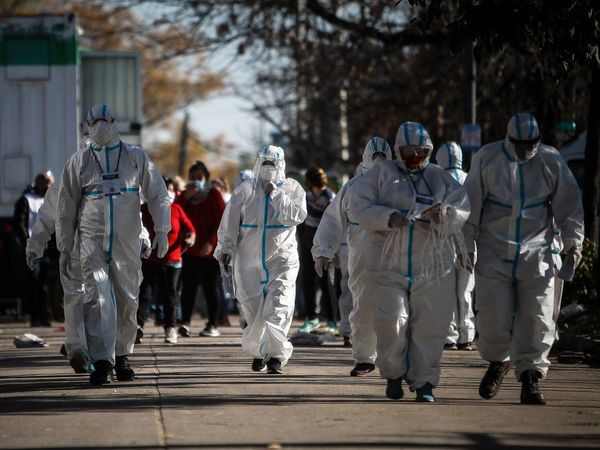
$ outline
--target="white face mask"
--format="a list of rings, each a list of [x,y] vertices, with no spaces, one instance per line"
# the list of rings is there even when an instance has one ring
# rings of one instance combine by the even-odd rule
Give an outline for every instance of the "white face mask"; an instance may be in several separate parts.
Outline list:
[[[170,203],[173,203],[175,199],[175,192],[171,191],[167,191],[168,196]]]
[[[271,182],[275,180],[276,174],[277,172],[275,167],[266,165],[263,165],[259,170],[259,178],[264,181],[271,181]]]
[[[103,121],[99,121],[91,126],[90,131],[90,138],[93,143],[101,147],[105,146],[117,140],[118,138],[118,134],[114,123],[110,123]]]

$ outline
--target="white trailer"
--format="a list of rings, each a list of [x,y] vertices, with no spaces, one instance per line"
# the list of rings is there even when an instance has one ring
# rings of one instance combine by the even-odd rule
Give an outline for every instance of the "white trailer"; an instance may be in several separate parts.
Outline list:
[[[78,55],[76,19],[74,15],[41,15],[37,16],[21,16],[0,18],[0,65],[2,70],[0,84],[0,217],[12,216],[14,204],[27,185],[31,183],[36,174],[50,170],[58,177],[66,160],[77,148],[79,139],[78,80]]]

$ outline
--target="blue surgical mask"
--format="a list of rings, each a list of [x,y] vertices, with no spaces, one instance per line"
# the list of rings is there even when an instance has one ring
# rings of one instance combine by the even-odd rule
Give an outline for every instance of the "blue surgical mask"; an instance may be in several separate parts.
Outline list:
[[[204,181],[196,180],[195,181],[195,185],[198,190],[203,190],[205,188],[206,184]]]

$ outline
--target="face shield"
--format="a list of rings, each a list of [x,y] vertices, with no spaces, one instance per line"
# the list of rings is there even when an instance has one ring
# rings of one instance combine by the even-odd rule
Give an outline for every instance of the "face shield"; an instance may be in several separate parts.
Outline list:
[[[425,147],[415,146],[406,146],[400,147],[397,151],[397,155],[398,159],[402,161],[408,170],[411,171],[419,170],[425,167],[429,159],[430,149]]]
[[[271,145],[267,145],[261,149],[257,156],[253,171],[253,176],[255,183],[255,185],[266,181],[276,183],[285,179],[285,169],[284,152],[282,148]]]

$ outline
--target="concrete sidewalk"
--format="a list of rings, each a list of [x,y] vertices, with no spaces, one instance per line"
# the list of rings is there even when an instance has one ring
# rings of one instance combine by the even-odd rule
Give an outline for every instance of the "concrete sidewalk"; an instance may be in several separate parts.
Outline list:
[[[236,327],[221,328],[221,338],[182,338],[177,346],[164,345],[162,329],[148,326],[146,338],[132,359],[138,375],[137,381],[130,383],[115,382],[104,387],[90,386],[86,375],[75,375],[58,351],[64,334],[51,328],[30,329],[20,324],[1,324],[0,333],[0,448],[87,448],[106,449],[201,448],[232,449],[269,448],[393,448],[416,449],[473,448],[497,449],[600,448],[600,370],[580,365],[553,365],[542,387],[549,406],[519,406],[520,385],[510,376],[496,399],[486,401],[478,398],[478,385],[487,365],[475,352],[444,352],[441,386],[435,392],[439,401],[435,404],[414,403],[414,393],[407,392],[404,400],[393,402],[384,397],[385,382],[374,375],[363,379],[349,377],[351,351],[336,343],[310,348],[297,348],[282,377],[250,372],[250,360],[239,348],[240,330]],[[12,342],[14,335],[32,331],[49,342],[51,347],[39,349],[16,349]],[[195,334],[199,332],[200,321],[196,321]]]

